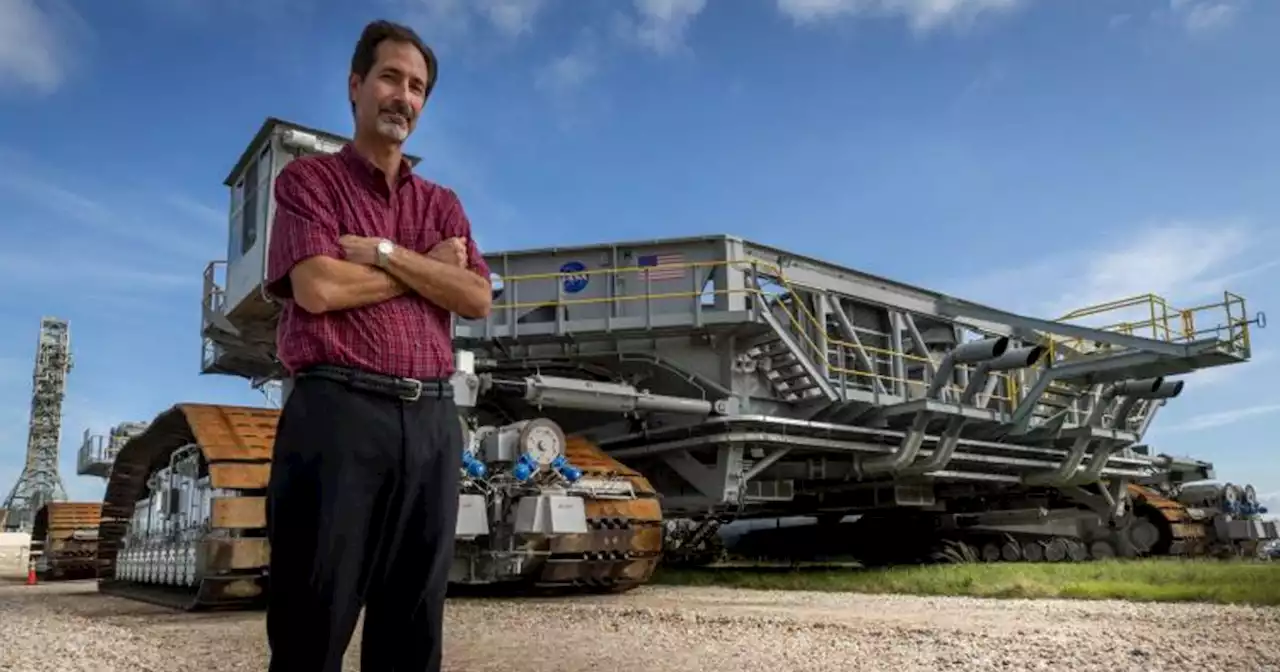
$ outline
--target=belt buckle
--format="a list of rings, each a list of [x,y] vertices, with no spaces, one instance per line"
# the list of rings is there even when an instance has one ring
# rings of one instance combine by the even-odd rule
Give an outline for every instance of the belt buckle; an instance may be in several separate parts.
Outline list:
[[[411,385],[412,392],[404,393],[399,395],[401,399],[410,402],[417,401],[421,396],[423,386],[423,382],[421,380],[406,378],[401,380]]]

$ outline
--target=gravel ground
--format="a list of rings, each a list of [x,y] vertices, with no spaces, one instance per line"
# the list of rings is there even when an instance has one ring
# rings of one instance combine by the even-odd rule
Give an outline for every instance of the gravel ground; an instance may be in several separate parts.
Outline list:
[[[611,667],[625,671],[700,672],[915,670],[1195,670],[1199,672],[1280,670],[1280,609],[1047,600],[1020,601],[680,588],[652,586],[621,596],[547,600],[456,599],[449,602],[445,668],[454,671],[576,672]],[[262,613],[186,614],[97,594],[93,582],[0,586],[0,670],[19,672],[112,672],[264,670],[267,662]],[[346,670],[358,670],[358,633],[347,655]]]

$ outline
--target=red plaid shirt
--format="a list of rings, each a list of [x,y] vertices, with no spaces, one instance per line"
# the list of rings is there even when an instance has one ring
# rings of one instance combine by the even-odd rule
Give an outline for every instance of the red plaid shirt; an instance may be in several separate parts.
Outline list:
[[[267,291],[285,301],[277,330],[277,357],[291,374],[316,364],[338,365],[401,377],[424,378],[448,377],[454,370],[450,313],[411,291],[382,303],[313,315],[295,305],[288,275],[294,264],[314,255],[345,258],[338,238],[345,234],[387,238],[401,246],[424,254],[440,240],[455,236],[467,239],[470,269],[487,278],[491,272],[472,239],[469,221],[455,192],[414,175],[407,161],[402,163],[394,191],[388,189],[383,172],[347,145],[337,155],[313,155],[291,161],[280,173],[274,183],[276,206],[267,261]]]

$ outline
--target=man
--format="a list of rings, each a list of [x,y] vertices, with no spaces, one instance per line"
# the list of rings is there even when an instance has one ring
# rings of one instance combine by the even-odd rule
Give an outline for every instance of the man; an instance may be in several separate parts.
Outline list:
[[[447,381],[452,372],[451,313],[471,318],[486,316],[491,306],[489,270],[472,239],[469,223],[454,192],[415,176],[401,152],[437,79],[436,58],[411,29],[379,20],[365,27],[352,57],[349,92],[355,123],[354,140],[337,154],[310,156],[290,162],[275,181],[276,209],[269,249],[267,289],[284,302],[278,332],[278,357],[293,378],[278,424],[268,499],[271,580],[267,620],[272,672],[338,672],[363,603],[361,670],[432,671],[440,670],[443,603],[453,548],[462,432]]]

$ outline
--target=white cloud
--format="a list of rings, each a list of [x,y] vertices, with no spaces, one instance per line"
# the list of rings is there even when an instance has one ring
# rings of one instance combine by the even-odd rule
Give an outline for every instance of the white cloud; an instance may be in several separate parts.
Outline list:
[[[1236,221],[1202,222],[1176,221],[1152,225],[1116,236],[1099,238],[1093,247],[1022,264],[946,288],[949,293],[1031,316],[1057,318],[1078,309],[1151,293],[1169,302],[1168,320],[1160,312],[1156,329],[1151,327],[1151,303],[1143,303],[1070,320],[1074,324],[1113,328],[1123,323],[1133,325],[1131,333],[1144,338],[1182,338],[1184,325],[1178,309],[1220,303],[1225,289],[1239,291],[1238,283],[1248,278],[1257,278],[1280,265],[1275,257],[1275,236]],[[1177,424],[1161,425],[1161,432],[1188,432],[1218,427],[1280,411],[1280,403],[1269,402],[1246,408],[1235,408],[1186,417]],[[1270,367],[1277,353],[1254,350],[1251,365],[1219,367],[1199,370],[1187,378],[1193,390],[1238,383],[1244,374],[1257,372],[1258,366]],[[1225,324],[1225,308],[1211,308],[1193,315],[1192,325],[1203,339],[1209,335],[1204,330]],[[1233,316],[1239,317],[1239,306],[1235,306]]]
[[[545,7],[547,0],[399,0],[407,10],[412,22],[434,44],[447,44],[456,42],[470,34],[478,21],[506,37],[512,37],[532,32],[537,17]]]
[[[538,68],[533,75],[536,88],[550,95],[562,96],[576,90],[599,73],[602,56],[599,43],[593,30],[584,28],[579,34],[569,51],[554,58]]]
[[[1198,390],[1208,387],[1220,387],[1226,383],[1238,381],[1243,374],[1255,374],[1258,368],[1275,362],[1277,358],[1275,350],[1259,350],[1254,348],[1247,366],[1221,366],[1198,370],[1194,373],[1192,378],[1194,389]]]
[[[214,230],[208,227],[213,210],[180,196],[145,193],[125,195],[115,190],[111,198],[128,197],[129,203],[108,203],[105,188],[101,196],[91,196],[71,186],[73,179],[64,175],[54,177],[42,175],[43,171],[17,154],[0,150],[0,192],[15,199],[7,202],[7,225],[4,234],[21,236],[25,229],[39,228],[42,236],[48,236],[49,223],[58,224],[51,229],[62,237],[51,242],[92,248],[96,257],[103,255],[102,245],[119,245],[133,252],[154,251],[171,260],[207,259],[222,252],[225,224]],[[166,204],[183,212],[187,217],[174,218],[170,213],[154,213],[156,204]],[[196,230],[180,225],[194,219],[205,223]],[[39,224],[25,224],[24,211],[32,213],[25,218]],[[11,249],[8,254],[13,255],[21,250]]]
[[[1221,297],[1222,291],[1250,276],[1257,275],[1280,265],[1276,257],[1257,259],[1258,250],[1266,250],[1267,235],[1241,221],[1170,221],[1151,224],[1119,235],[1100,237],[1094,246],[1030,262],[971,280],[958,282],[955,293],[1017,311],[1055,318],[1077,309],[1151,292],[1174,304],[1196,305],[1207,297]],[[1117,311],[1078,322],[1088,324],[1134,318]],[[1018,290],[1010,297],[1010,287]]]
[[[848,16],[902,17],[914,32],[927,33],[948,24],[960,27],[966,26],[983,14],[1008,13],[1026,4],[1027,0],[776,0],[778,10],[788,16],[797,24],[812,23]]]
[[[516,35],[532,31],[534,19],[543,7],[543,0],[490,0],[478,3],[472,0],[478,10],[484,14],[491,24],[501,32],[507,35]]]
[[[1243,10],[1244,0],[1170,0],[1170,9],[1176,19],[1188,33],[1194,37],[1205,36],[1225,29],[1234,23]]]
[[[1280,490],[1275,492],[1259,493],[1258,498],[1259,504],[1267,509],[1267,513],[1263,515],[1263,519],[1280,520]]]
[[[41,286],[30,291],[88,289],[95,291],[144,290],[148,292],[174,290],[188,294],[203,281],[199,272],[184,273],[152,271],[132,265],[99,259],[101,248],[95,250],[82,247],[69,254],[63,249],[63,263],[56,273],[49,274],[49,258],[25,249],[0,249],[0,280],[16,285],[34,277],[42,277]]]
[[[63,0],[0,0],[0,86],[11,86],[33,90],[40,94],[49,94],[57,90],[64,81],[72,63],[73,36],[85,26],[76,13]]]
[[[685,37],[692,22],[706,8],[706,0],[633,0],[640,20],[635,27],[635,39],[643,46],[661,55],[670,54],[683,48]]]
[[[1174,433],[1206,430],[1234,424],[1244,420],[1280,413],[1280,403],[1268,403],[1251,406],[1201,414],[1193,416],[1187,420],[1178,424],[1161,427],[1162,432]]]
[[[193,221],[197,221],[212,228],[220,233],[226,232],[229,220],[229,212],[208,205],[185,196],[172,194],[165,197],[165,201],[176,210],[181,211]]]

